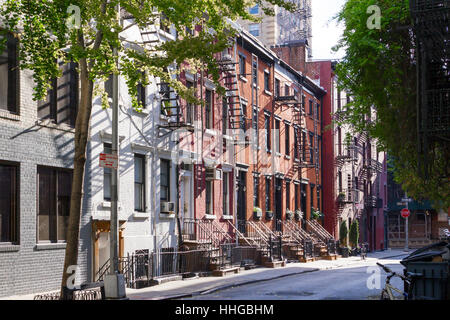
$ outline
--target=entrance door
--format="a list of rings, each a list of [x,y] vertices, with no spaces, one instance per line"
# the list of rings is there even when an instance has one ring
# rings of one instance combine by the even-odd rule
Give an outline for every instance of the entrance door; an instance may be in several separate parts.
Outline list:
[[[244,234],[246,233],[245,223],[240,223],[241,221],[245,221],[246,219],[246,172],[244,171],[239,171],[238,179],[237,184],[238,188],[237,193],[237,223],[239,231]]]
[[[282,210],[282,184],[281,179],[277,178],[275,180],[275,230],[277,231],[281,231]]]
[[[181,205],[180,212],[181,212],[181,216],[186,219],[193,219],[193,213],[191,207],[191,202],[192,204],[191,197],[192,194],[191,189],[191,177],[189,176],[184,176],[182,180],[180,196],[181,197],[180,201]]]

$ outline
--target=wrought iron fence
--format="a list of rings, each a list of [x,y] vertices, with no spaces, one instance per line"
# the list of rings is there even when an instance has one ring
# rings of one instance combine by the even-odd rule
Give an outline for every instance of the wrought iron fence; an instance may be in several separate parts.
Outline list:
[[[307,258],[314,257],[314,250],[313,241],[308,239],[309,240],[303,240],[303,254],[305,259]]]
[[[329,239],[327,243],[327,251],[328,255],[337,254],[336,243],[337,242],[333,239]]]
[[[271,236],[269,240],[269,256],[272,261],[279,261],[283,259],[282,254],[282,236],[273,237]]]

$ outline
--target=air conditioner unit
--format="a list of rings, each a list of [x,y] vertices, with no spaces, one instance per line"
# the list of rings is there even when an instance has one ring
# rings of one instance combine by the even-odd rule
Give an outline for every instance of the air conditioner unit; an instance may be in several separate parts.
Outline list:
[[[161,204],[161,213],[174,213],[175,211],[175,207],[174,202],[170,202],[162,201]]]
[[[222,170],[220,169],[215,168],[213,169],[207,169],[206,172],[206,180],[222,180]]]

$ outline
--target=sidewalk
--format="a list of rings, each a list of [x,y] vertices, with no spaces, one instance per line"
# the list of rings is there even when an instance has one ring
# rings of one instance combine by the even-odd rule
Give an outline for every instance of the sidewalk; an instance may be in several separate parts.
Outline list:
[[[288,263],[286,267],[272,269],[262,267],[250,270],[245,270],[238,274],[234,274],[223,277],[200,277],[168,282],[155,286],[139,289],[133,289],[127,288],[127,295],[130,300],[157,300],[174,299],[210,293],[216,291],[238,286],[259,282],[305,273],[316,272],[316,271],[350,267],[358,265],[362,266],[374,264],[379,259],[399,258],[408,254],[400,249],[389,249],[384,251],[369,253],[366,260],[362,261],[360,257],[341,258],[333,261],[321,260],[305,263]],[[33,300],[35,294],[30,294],[26,295],[14,296],[0,298],[0,300]]]
[[[273,269],[263,268],[264,267],[243,271],[239,274],[234,274],[219,278],[215,277],[207,277],[182,280],[164,283],[156,286],[140,289],[127,289],[127,295],[130,300],[157,300],[174,299],[206,294],[233,287],[259,282],[266,281],[299,274],[354,266],[359,265],[374,265],[377,260],[381,259],[398,258],[407,255],[403,250],[388,250],[384,251],[369,253],[367,259],[363,261],[358,257],[341,258],[333,261],[322,260],[306,263],[289,263],[286,267]]]

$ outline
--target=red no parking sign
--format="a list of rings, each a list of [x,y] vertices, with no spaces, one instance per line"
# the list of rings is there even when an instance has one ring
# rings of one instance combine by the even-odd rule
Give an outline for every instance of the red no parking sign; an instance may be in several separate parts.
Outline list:
[[[408,218],[410,215],[410,210],[406,208],[403,208],[401,211],[401,216],[404,218]]]

